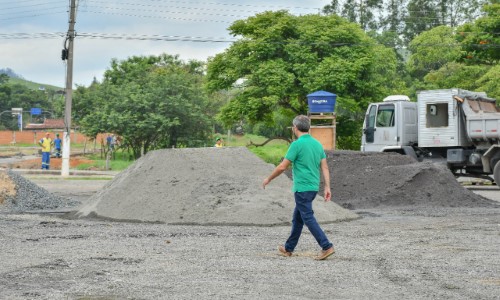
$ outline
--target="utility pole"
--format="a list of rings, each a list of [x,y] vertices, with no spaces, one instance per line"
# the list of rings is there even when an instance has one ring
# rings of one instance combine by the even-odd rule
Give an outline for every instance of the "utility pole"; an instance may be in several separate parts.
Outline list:
[[[62,159],[61,176],[69,176],[70,157],[71,127],[72,98],[73,67],[73,56],[74,58],[73,47],[74,39],[76,34],[74,29],[76,20],[76,0],[71,0],[70,8],[69,27],[66,39],[67,39],[68,45],[67,49],[63,49],[63,54],[66,50],[67,58],[66,83],[65,100],[65,112],[64,119],[65,127],[63,135],[63,148]]]

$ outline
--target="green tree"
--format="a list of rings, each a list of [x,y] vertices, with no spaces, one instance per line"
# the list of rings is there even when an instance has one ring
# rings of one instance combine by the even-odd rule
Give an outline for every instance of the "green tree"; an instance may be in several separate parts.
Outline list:
[[[496,65],[492,67],[477,80],[476,83],[478,85],[477,90],[486,92],[488,96],[496,99],[500,101],[500,81],[498,80],[500,77],[500,65]]]
[[[112,132],[122,137],[124,145],[130,149],[136,158],[152,149],[187,146],[192,147],[205,145],[211,132],[211,116],[206,113],[210,109],[210,104],[203,90],[203,64],[195,61],[185,63],[176,56],[164,55],[157,56],[136,56],[120,62],[113,59],[110,69],[105,72],[104,81],[100,84],[96,83],[87,89],[79,89],[75,94],[75,98],[88,104],[82,104],[79,113],[84,115],[80,122],[84,131],[92,136],[104,132]]]
[[[268,12],[233,23],[229,29],[232,35],[242,37],[223,53],[217,55],[208,62],[208,88],[212,91],[231,88],[240,81],[240,91],[221,111],[220,118],[228,125],[244,119],[253,123],[272,120],[274,112],[283,108],[295,114],[307,113],[307,94],[319,90],[334,92],[339,96],[338,113],[360,123],[368,103],[377,100],[394,90],[400,89],[403,84],[395,74],[396,62],[394,51],[379,45],[365,34],[357,25],[335,15],[323,16],[316,15],[294,16],[284,11]]]
[[[456,61],[460,56],[461,52],[460,45],[456,42],[452,28],[447,26],[439,26],[422,33],[412,40],[409,45],[409,49],[412,53],[409,58],[408,64],[411,74],[418,79],[422,79],[428,72],[438,70],[449,62]]]
[[[52,111],[52,103],[49,99],[47,94],[43,91],[30,89],[24,85],[15,83],[6,82],[0,85],[0,112],[10,110],[13,108],[23,108],[24,111],[28,111],[33,107],[41,108],[45,111]],[[17,120],[12,118],[11,114],[3,114],[1,120],[2,128],[13,130],[18,130]],[[45,115],[36,121],[42,122],[44,117],[52,117],[49,115]],[[24,124],[28,121],[25,117]]]
[[[382,8],[383,4],[383,0],[346,0],[341,2],[337,0],[332,0],[330,4],[326,5],[323,9],[324,14],[336,14],[346,18],[348,21],[360,24],[361,28],[366,31],[367,30],[375,30],[379,28],[379,25],[377,19],[377,12]]]
[[[497,64],[500,58],[500,53],[499,49],[500,45],[500,2],[483,6],[483,11],[485,12],[485,16],[479,18],[473,23],[468,23],[458,28],[457,40],[463,45],[462,61],[469,64],[486,64],[493,65]]]
[[[427,89],[434,89],[453,88],[457,87],[468,90],[478,90],[479,84],[475,82],[477,79],[482,77],[492,67],[478,66],[480,65],[470,66],[455,62],[450,62],[439,69],[431,71],[425,76],[424,81]]]
[[[437,16],[441,24],[447,25],[452,27],[456,27],[462,24],[467,22],[471,22],[478,17],[481,7],[488,1],[484,0],[452,0],[454,1],[446,0],[437,0],[435,1],[438,12]]]
[[[406,9],[407,13],[404,19],[405,27],[403,31],[404,38],[407,43],[411,41],[415,37],[421,33],[443,24],[439,16],[439,11],[436,4],[431,0],[410,0],[408,4]]]
[[[9,76],[6,74],[1,73],[0,76],[0,85],[8,82],[9,80]]]
[[[426,50],[424,45],[419,44],[435,39],[435,31],[441,31],[440,26],[422,34],[411,43],[419,46],[414,47],[412,57],[415,57],[413,68],[420,71],[420,75],[423,75],[423,82],[421,88],[427,89],[459,87],[465,89],[485,92],[491,97],[496,98],[500,96],[498,81],[499,70],[498,65],[499,54],[496,50],[500,42],[496,33],[500,28],[500,20],[498,16],[500,5],[486,5],[484,9],[486,15],[478,19],[473,23],[466,24],[458,28],[453,35],[455,42],[460,42],[459,47],[437,47]],[[444,30],[440,36],[446,37],[446,43],[450,43],[448,34]],[[428,66],[428,74],[422,64],[418,65],[417,61],[426,62]]]

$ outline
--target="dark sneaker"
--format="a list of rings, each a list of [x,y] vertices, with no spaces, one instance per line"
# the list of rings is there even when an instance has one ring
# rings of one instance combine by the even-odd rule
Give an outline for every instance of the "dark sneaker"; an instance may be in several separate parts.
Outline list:
[[[279,247],[278,245],[278,249],[281,255],[288,257],[292,256],[292,252],[287,251],[284,246],[280,245]]]
[[[319,256],[316,257],[315,260],[323,260],[327,258],[334,253],[335,253],[333,246],[326,250],[322,250],[319,255]]]

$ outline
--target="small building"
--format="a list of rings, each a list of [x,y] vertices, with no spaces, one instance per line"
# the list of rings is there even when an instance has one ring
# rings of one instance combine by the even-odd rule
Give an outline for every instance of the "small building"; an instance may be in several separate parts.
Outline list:
[[[64,120],[65,119],[45,119],[43,123],[38,124],[32,123],[28,123],[28,124],[24,126],[23,130],[41,132],[39,131],[47,132],[47,131],[56,133],[57,132],[64,132],[65,127]]]

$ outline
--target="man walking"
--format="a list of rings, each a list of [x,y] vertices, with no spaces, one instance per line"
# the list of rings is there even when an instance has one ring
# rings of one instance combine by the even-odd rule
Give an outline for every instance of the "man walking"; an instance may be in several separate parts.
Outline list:
[[[305,224],[322,249],[319,255],[314,259],[322,260],[327,258],[335,252],[332,244],[328,239],[316,220],[312,207],[312,202],[316,196],[319,190],[320,180],[320,168],[324,178],[324,197],[325,201],[331,201],[330,176],[325,153],[321,143],[315,139],[308,133],[310,128],[310,121],[308,117],[303,115],[299,115],[293,119],[293,131],[297,138],[290,146],[283,160],[263,182],[263,189],[267,185],[275,178],[281,174],[292,164],[293,182],[293,190],[296,205],[293,214],[291,233],[284,246],[279,246],[278,249],[283,256],[291,256],[299,240],[304,224]]]
[[[41,145],[42,157],[42,169],[46,169],[49,170],[50,164],[50,160],[51,148],[53,144],[53,142],[51,138],[49,133],[46,133],[46,137],[41,139],[39,142],[40,147]]]

